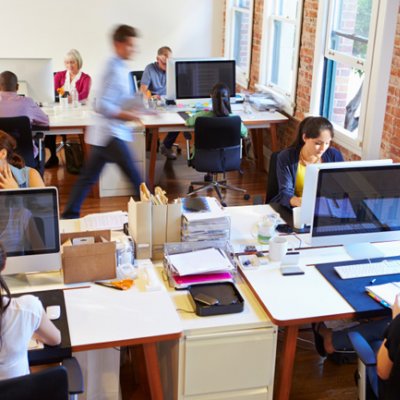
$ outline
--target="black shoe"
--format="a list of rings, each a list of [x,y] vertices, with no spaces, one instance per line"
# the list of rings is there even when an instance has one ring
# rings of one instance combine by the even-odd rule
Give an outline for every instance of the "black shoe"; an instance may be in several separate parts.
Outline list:
[[[321,357],[326,357],[327,355],[326,350],[325,352],[324,341],[323,337],[319,332],[319,327],[320,329],[322,323],[313,323],[312,325],[312,329],[314,336],[314,341],[315,347],[318,353]]]
[[[48,168],[54,167],[59,165],[59,160],[57,156],[51,156],[47,161],[45,164],[45,168],[47,169]]]

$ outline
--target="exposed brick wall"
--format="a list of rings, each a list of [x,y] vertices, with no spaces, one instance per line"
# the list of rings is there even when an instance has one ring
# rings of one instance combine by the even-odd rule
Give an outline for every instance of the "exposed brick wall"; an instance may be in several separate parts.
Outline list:
[[[288,123],[281,128],[279,134],[280,144],[282,148],[286,147],[294,138],[298,123],[304,118],[304,114],[309,112],[310,106],[315,41],[318,11],[318,0],[304,0],[303,9],[303,16],[296,94],[296,105],[295,114]],[[385,120],[381,148],[381,156],[391,158],[400,162],[400,17],[399,15],[397,26],[390,81],[389,85]],[[250,82],[250,89],[254,89],[254,84],[259,82],[263,12],[264,0],[255,0],[254,9],[253,34],[253,41],[251,59]],[[345,159],[357,159],[357,156],[346,150],[341,148]],[[265,139],[265,145],[270,146],[268,135]]]
[[[390,79],[389,84],[384,126],[382,138],[381,153],[381,158],[392,158],[396,162],[400,162],[400,12],[397,21],[396,35],[395,40]]]

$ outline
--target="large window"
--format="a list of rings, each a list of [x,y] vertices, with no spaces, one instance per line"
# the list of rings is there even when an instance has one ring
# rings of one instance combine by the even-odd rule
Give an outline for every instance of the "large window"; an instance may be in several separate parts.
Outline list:
[[[335,127],[336,139],[339,143],[357,154],[366,158],[378,158],[384,115],[387,94],[386,93],[392,55],[397,11],[396,0],[319,0],[319,20],[316,34],[317,40],[314,58],[314,74],[311,107],[311,113],[322,115],[331,120]],[[379,104],[375,103],[379,92]]]
[[[251,53],[251,44],[253,16],[253,0],[227,0],[226,17],[225,53],[225,56],[234,60],[235,58],[237,70],[237,80],[240,85],[247,88],[249,80],[249,76]]]
[[[264,13],[260,84],[267,87],[283,96],[285,100],[287,111],[293,111],[294,105],[296,81],[297,77],[298,54],[301,24],[302,5],[302,1],[296,0],[267,0],[264,4]]]

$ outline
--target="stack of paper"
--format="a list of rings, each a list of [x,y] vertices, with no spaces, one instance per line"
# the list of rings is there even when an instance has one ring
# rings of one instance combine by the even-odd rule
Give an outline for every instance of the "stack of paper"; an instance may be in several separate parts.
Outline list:
[[[198,198],[204,206],[199,209],[199,211],[188,211],[185,207],[185,202],[183,202],[182,235],[182,241],[192,241],[215,240],[223,239],[224,240],[229,240],[230,236],[230,219],[226,214],[223,208],[215,197],[202,197]]]
[[[391,282],[387,283],[378,285],[368,286],[365,288],[369,295],[377,301],[383,305],[387,307],[392,307],[395,301],[397,295],[400,294],[400,282]]]

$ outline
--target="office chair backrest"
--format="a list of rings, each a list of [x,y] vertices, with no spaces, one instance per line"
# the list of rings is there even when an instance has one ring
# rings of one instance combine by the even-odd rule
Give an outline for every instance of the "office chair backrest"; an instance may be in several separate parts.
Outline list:
[[[132,80],[132,84],[134,92],[135,93],[139,91],[141,82],[141,79],[144,71],[130,71],[130,75]]]
[[[241,120],[239,116],[233,116],[231,117],[198,117],[195,122],[195,138],[194,142],[195,152],[193,163],[194,168],[200,172],[218,173],[228,171],[240,170],[241,162]]]
[[[49,368],[42,371],[6,380],[0,381],[0,400],[30,400],[34,399],[47,400],[68,400],[68,382],[66,369],[61,366],[56,366],[58,367]]]
[[[271,154],[269,166],[267,186],[266,195],[266,199],[265,204],[269,204],[274,197],[279,193],[279,186],[277,176],[277,158],[280,152],[278,151],[279,152],[274,152]]]
[[[26,116],[21,116],[19,117],[10,117],[0,118],[0,130],[4,131],[15,138],[17,145],[16,151],[24,160],[26,165],[36,169],[37,163],[34,157],[34,154],[31,124],[29,118]]]

